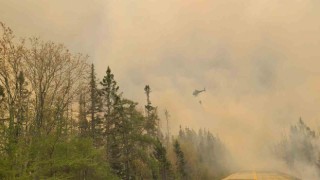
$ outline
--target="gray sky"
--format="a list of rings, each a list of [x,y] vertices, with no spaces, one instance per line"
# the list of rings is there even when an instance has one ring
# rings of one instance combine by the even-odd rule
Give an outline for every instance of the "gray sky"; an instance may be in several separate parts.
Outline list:
[[[144,103],[143,85],[148,84],[152,87],[151,101],[159,107],[161,115],[166,107],[171,113],[171,124],[174,131],[178,130],[179,125],[195,128],[207,128],[220,136],[233,151],[249,156],[254,151],[238,150],[242,144],[258,153],[270,142],[270,137],[276,137],[282,133],[301,116],[314,128],[319,128],[320,88],[320,1],[316,0],[151,0],[104,0],[78,0],[74,1],[60,0],[0,0],[0,20],[12,28],[18,37],[38,36],[44,39],[63,43],[73,51],[90,55],[90,61],[95,63],[100,80],[109,64],[126,97]],[[199,99],[192,96],[193,89],[207,88],[207,93],[201,95],[202,105],[198,103]]]

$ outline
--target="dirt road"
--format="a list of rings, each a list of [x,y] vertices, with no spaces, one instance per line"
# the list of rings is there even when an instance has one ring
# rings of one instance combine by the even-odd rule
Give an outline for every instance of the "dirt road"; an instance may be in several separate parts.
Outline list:
[[[264,172],[248,171],[244,171],[246,172],[241,172],[233,174],[223,179],[224,180],[299,180],[299,179],[282,173],[272,172]]]

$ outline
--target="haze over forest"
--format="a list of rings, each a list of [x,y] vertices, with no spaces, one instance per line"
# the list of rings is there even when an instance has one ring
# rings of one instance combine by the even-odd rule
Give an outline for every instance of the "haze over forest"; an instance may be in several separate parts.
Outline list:
[[[94,63],[98,81],[102,80],[109,65],[124,97],[139,103],[137,109],[143,109],[146,102],[144,89],[145,85],[150,85],[152,104],[158,107],[158,114],[161,120],[161,128],[166,132],[165,109],[170,112],[170,129],[173,134],[178,134],[180,126],[192,128],[196,131],[201,128],[208,130],[215,136],[220,138],[239,166],[245,169],[261,169],[270,166],[269,150],[290,132],[290,127],[298,123],[300,117],[312,129],[318,134],[320,113],[320,51],[320,1],[314,0],[203,0],[199,1],[191,0],[153,1],[82,0],[72,1],[0,0],[0,20],[12,29],[17,39],[24,37],[39,37],[43,40],[62,43],[74,54],[79,53],[88,55],[87,64]],[[206,88],[206,92],[196,97],[192,95],[193,90]],[[319,138],[315,146],[319,145]]]

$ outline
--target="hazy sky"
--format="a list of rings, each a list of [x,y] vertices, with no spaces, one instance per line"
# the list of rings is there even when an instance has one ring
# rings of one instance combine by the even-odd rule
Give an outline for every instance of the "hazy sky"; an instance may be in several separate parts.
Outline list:
[[[172,129],[176,131],[180,125],[195,128],[207,128],[220,136],[232,150],[242,155],[247,150],[238,151],[239,146],[259,151],[275,139],[269,138],[283,134],[287,127],[296,122],[300,116],[314,128],[320,127],[319,121],[320,113],[320,1],[315,0],[147,0],[36,0],[0,0],[0,20],[12,28],[18,37],[38,36],[44,39],[63,43],[73,51],[90,55],[90,61],[95,63],[100,80],[109,64],[125,96],[144,104],[144,85],[148,84],[152,87],[151,101],[158,106],[161,115],[166,107],[171,114]],[[193,89],[207,88],[206,93],[197,98],[192,96]],[[201,98],[202,104],[197,103]]]

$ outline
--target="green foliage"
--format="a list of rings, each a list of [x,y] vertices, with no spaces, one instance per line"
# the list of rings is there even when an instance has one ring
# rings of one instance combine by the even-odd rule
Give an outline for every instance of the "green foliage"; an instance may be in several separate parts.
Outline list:
[[[103,79],[100,83],[102,87],[101,90],[101,94],[103,98],[103,104],[105,108],[104,117],[104,124],[105,134],[106,146],[107,158],[114,173],[118,174],[120,177],[123,173],[123,167],[120,162],[121,155],[121,151],[119,141],[121,140],[121,136],[119,136],[120,131],[119,127],[121,127],[119,123],[121,116],[120,112],[118,111],[121,105],[120,102],[120,97],[118,93],[119,88],[116,81],[114,80],[114,76],[111,72],[111,69],[108,67],[105,75]]]
[[[5,158],[0,164],[0,177],[7,179],[51,179],[76,179],[74,180],[83,179],[118,179],[113,175],[112,175],[107,162],[104,158],[104,150],[94,148],[92,140],[89,138],[85,138],[73,137],[69,140],[65,139],[58,139],[54,136],[45,136],[38,139],[30,144],[19,144],[15,149],[15,158],[13,159]],[[19,168],[9,168],[11,167],[21,167]]]
[[[164,180],[168,179],[172,179],[173,177],[173,173],[171,168],[171,164],[167,157],[167,153],[166,149],[160,141],[158,138],[156,142],[155,141],[155,146],[153,154],[158,163],[159,168],[159,172],[161,179],[165,179]]]
[[[154,142],[150,137],[143,134],[144,130],[144,116],[136,109],[137,103],[127,99],[123,99],[117,92],[119,88],[116,84],[116,82],[113,78],[110,68],[108,68],[107,73],[102,84],[104,85],[102,90],[105,97],[105,103],[107,107],[107,111],[105,113],[106,122],[108,123],[106,127],[107,137],[107,151],[109,154],[108,159],[114,173],[123,179],[145,178],[150,176],[151,173],[139,168],[144,167],[155,167],[153,161],[144,151],[142,144],[148,146]]]

